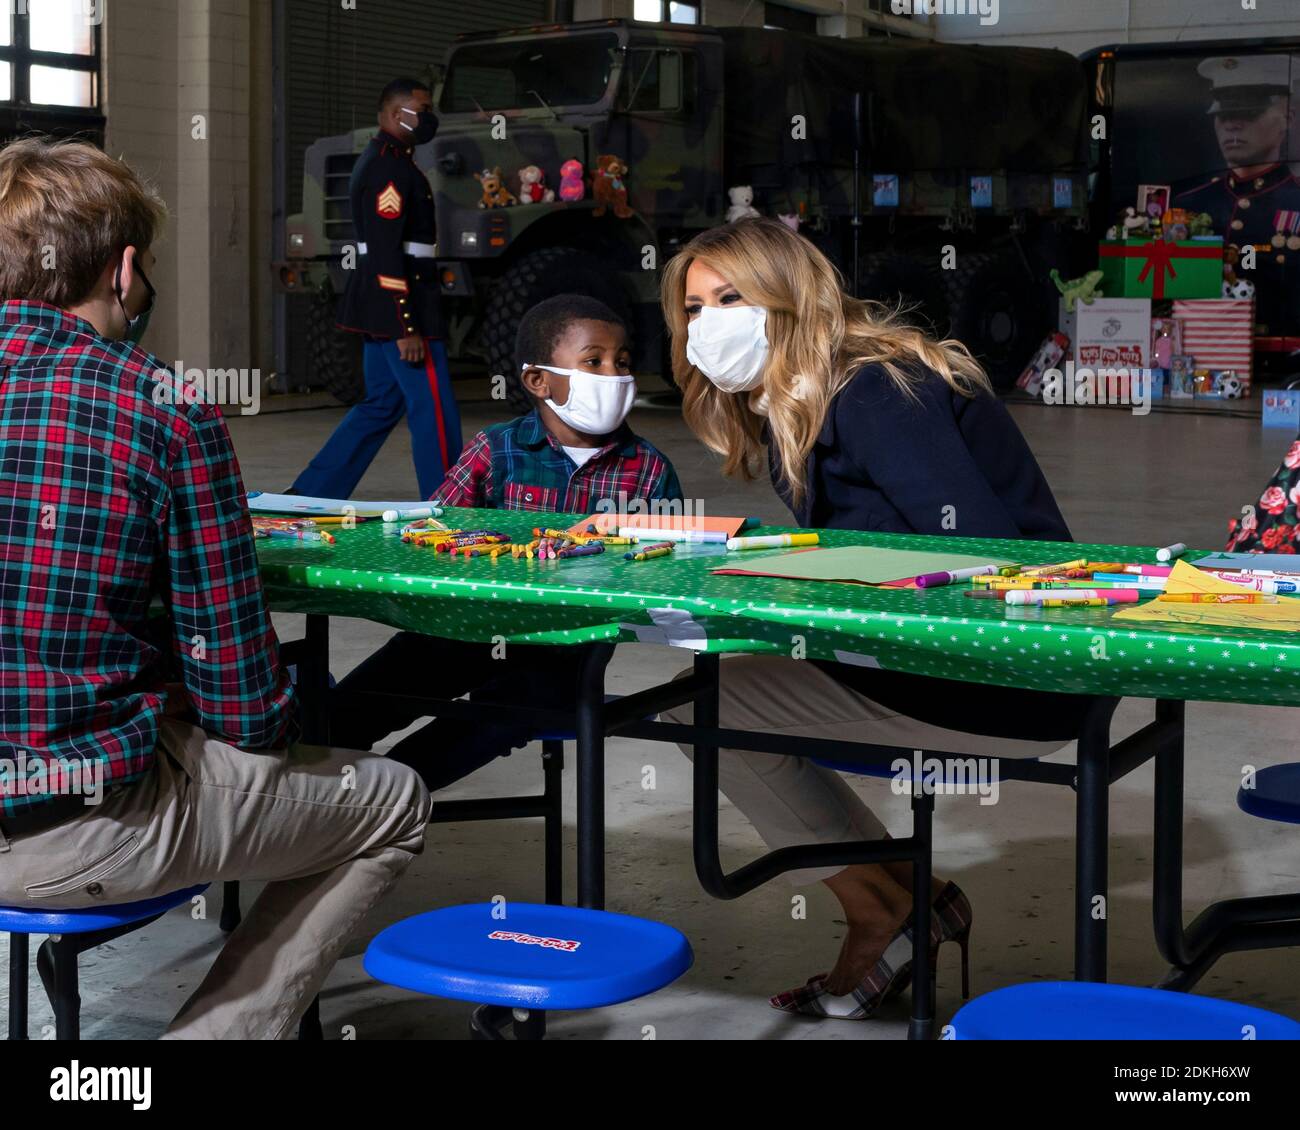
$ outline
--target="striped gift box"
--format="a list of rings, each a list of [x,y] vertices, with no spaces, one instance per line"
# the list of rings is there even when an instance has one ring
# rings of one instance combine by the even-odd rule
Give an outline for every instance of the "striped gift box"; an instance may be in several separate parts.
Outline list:
[[[1183,322],[1183,352],[1193,355],[1197,369],[1234,370],[1249,387],[1252,362],[1252,344],[1254,325],[1254,298],[1248,299],[1183,299],[1173,301],[1173,316]]]

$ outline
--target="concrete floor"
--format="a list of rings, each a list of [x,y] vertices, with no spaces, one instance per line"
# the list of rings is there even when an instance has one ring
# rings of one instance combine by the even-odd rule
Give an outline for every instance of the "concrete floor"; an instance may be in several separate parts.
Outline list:
[[[608,757],[608,906],[669,922],[688,934],[697,963],[678,983],[646,999],[603,1011],[551,1019],[552,1038],[656,1038],[897,1039],[906,1035],[906,996],[868,1023],[799,1021],[769,1009],[765,998],[831,966],[843,931],[836,903],[824,887],[808,888],[807,918],[792,916],[791,889],[777,881],[732,904],[715,901],[700,891],[690,862],[690,764],[670,746],[614,739]],[[1088,541],[1219,546],[1228,518],[1258,494],[1291,438],[1248,419],[1165,412],[1138,418],[1121,411],[1018,403],[1012,410],[1046,471],[1076,538]],[[973,987],[977,993],[1026,979],[1070,977],[1072,960],[1073,793],[1023,782],[1007,786],[998,805],[981,807],[973,796],[938,798],[935,871],[963,886],[977,911],[972,940]],[[540,824],[521,821],[430,827],[426,851],[351,943],[326,985],[321,1006],[329,1039],[350,1027],[357,1038],[464,1038],[468,1010],[463,1004],[422,998],[372,982],[360,967],[365,942],[386,924],[430,907],[502,896],[542,901]],[[1186,811],[1186,903],[1190,917],[1206,900],[1300,889],[1300,836],[1296,828],[1263,822],[1238,812],[1234,799],[1242,767],[1294,760],[1297,714],[1289,709],[1195,704],[1188,708]],[[220,945],[215,888],[209,920],[195,922],[183,910],[83,958],[83,1033],[95,1039],[153,1038],[194,988]],[[1150,985],[1165,969],[1152,940],[1150,903],[1152,775],[1148,765],[1115,786],[1111,811],[1110,972],[1115,981]],[[767,483],[724,483],[715,458],[693,441],[673,408],[639,407],[632,423],[675,462],[688,494],[704,498],[709,511],[789,520]],[[232,420],[231,427],[249,488],[286,487],[342,415],[339,409]],[[1293,949],[1229,956],[1203,981],[1200,991],[1300,1016],[1300,955]],[[677,648],[621,647],[611,668],[611,691],[625,693],[665,680],[689,662]],[[520,791],[540,785],[540,758],[530,749],[498,761],[444,794],[447,798]],[[408,435],[396,432],[359,486],[358,497],[413,497]],[[331,668],[340,676],[385,639],[390,630],[357,620],[336,633]],[[908,828],[907,805],[882,782],[854,780],[855,786],[899,835]],[[762,850],[745,818],[724,806],[724,842],[733,866]],[[955,952],[944,951],[940,965],[938,1015],[945,1021],[960,1003]],[[1118,711],[1116,733],[1128,732],[1150,718],[1151,703],[1130,699]],[[465,405],[465,433],[501,417],[502,407],[488,402]],[[50,1019],[38,987],[33,985],[33,1033]],[[283,638],[300,635],[301,617],[277,616]],[[642,790],[642,768],[656,767],[657,789]],[[568,898],[573,898],[573,836],[568,836]]]

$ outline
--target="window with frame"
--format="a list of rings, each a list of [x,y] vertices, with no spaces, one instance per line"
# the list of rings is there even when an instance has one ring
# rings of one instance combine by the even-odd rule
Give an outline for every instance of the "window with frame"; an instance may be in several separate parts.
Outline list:
[[[31,108],[73,115],[83,114],[97,120],[100,101],[100,68],[101,28],[105,12],[105,0],[0,0],[0,111]]]
[[[664,48],[633,48],[628,51],[619,92],[617,107],[622,112],[688,115],[694,111],[697,74],[695,53]]]

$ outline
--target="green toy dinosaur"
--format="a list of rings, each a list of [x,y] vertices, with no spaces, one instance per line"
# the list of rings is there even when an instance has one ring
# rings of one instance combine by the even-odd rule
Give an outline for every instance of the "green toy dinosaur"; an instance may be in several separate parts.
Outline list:
[[[1090,306],[1096,298],[1105,296],[1097,287],[1105,275],[1102,270],[1092,270],[1080,278],[1067,281],[1062,280],[1059,271],[1054,268],[1049,273],[1068,308],[1073,306],[1075,298]]]

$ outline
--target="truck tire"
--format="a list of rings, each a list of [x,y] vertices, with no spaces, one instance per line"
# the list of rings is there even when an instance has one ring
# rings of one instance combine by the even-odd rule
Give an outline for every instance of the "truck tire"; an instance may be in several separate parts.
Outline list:
[[[952,313],[950,336],[964,343],[984,367],[996,388],[1010,388],[1051,328],[1051,316],[1044,298],[1044,291],[1012,254],[967,254],[958,256],[958,268],[948,274],[949,307]]]
[[[362,399],[365,393],[361,336],[341,330],[336,325],[336,296],[332,287],[327,283],[312,296],[307,318],[308,350],[313,373],[323,387],[342,404],[351,405]]]
[[[863,257],[859,283],[860,297],[877,301],[892,307],[901,306],[904,320],[938,337],[946,337],[949,320],[947,293],[937,271],[914,256],[898,252],[870,253]]]
[[[531,408],[530,399],[524,391],[515,368],[514,350],[518,325],[526,311],[544,299],[565,293],[583,294],[604,302],[632,328],[630,308],[615,277],[597,258],[574,248],[549,246],[525,254],[504,273],[492,289],[482,326],[482,347],[489,363],[489,375],[504,374],[507,404],[521,413]]]

